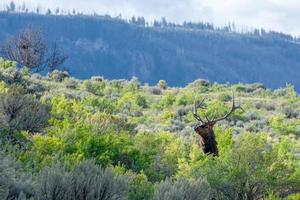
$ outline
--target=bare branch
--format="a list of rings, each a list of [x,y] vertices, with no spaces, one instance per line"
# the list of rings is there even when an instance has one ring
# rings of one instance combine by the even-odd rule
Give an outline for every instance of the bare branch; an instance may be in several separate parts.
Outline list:
[[[51,72],[55,70],[67,60],[68,56],[65,54],[63,52],[58,46],[57,43],[54,43],[51,50],[50,54],[46,61],[47,68],[49,68],[50,72]]]
[[[2,46],[1,50],[1,54],[6,58],[13,61],[16,61],[19,65],[28,67],[31,71],[36,72],[41,71],[48,67],[51,72],[56,69],[65,62],[68,57],[64,53],[55,42],[50,50],[49,49],[47,43],[41,29],[36,29],[28,27],[19,32],[19,34],[13,37],[7,39]]]

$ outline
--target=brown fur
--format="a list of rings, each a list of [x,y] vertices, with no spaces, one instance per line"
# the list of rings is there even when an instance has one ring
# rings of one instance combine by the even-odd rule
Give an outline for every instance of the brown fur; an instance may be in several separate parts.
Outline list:
[[[203,124],[205,125],[200,125],[195,127],[195,130],[198,134],[200,138],[199,139],[199,144],[202,150],[205,154],[211,154],[214,156],[218,156],[218,152],[217,143],[215,137],[215,135],[213,129],[213,125]]]

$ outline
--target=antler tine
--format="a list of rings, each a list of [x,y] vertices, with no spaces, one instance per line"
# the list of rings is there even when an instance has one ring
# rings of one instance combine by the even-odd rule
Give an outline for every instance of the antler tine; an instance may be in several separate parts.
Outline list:
[[[211,121],[206,114],[205,117],[207,121],[207,122],[211,122]]]
[[[203,123],[205,123],[203,119],[197,114],[197,110],[199,106],[200,108],[203,103],[205,99],[205,98],[202,100],[200,104],[197,103],[196,98],[195,96],[194,105],[193,112],[193,116],[199,121]]]
[[[244,113],[245,111],[241,106],[241,102],[239,98],[238,103],[238,108],[242,110]]]
[[[233,91],[232,100],[232,107],[230,111],[223,117],[212,120],[213,123],[215,123],[219,121],[223,120],[227,118],[237,109],[241,109],[243,111],[245,110],[241,107],[240,98],[238,104],[236,107],[235,100],[235,96]]]

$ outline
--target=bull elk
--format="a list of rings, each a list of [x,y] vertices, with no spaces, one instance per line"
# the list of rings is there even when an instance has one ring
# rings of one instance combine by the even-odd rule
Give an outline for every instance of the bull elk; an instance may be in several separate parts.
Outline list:
[[[194,127],[195,132],[200,136],[199,144],[205,154],[211,154],[214,156],[218,156],[218,152],[217,143],[213,129],[214,125],[219,121],[227,119],[235,110],[240,109],[244,111],[240,104],[240,100],[236,106],[235,97],[233,93],[232,100],[232,106],[230,110],[227,114],[222,117],[218,118],[214,118],[210,119],[206,114],[204,119],[197,114],[198,107],[199,108],[205,109],[205,107],[203,107],[204,99],[199,103],[199,102],[195,100],[194,105],[193,112],[193,116],[201,123]]]

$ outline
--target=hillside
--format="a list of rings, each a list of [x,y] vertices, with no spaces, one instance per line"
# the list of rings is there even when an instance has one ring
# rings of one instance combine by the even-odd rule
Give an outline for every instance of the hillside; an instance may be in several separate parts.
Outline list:
[[[163,21],[157,22],[152,26],[148,26],[142,18],[129,23],[117,18],[112,18],[108,16],[88,16],[80,15],[60,16],[0,12],[0,41],[15,33],[26,26],[41,27],[47,35],[48,39],[52,41],[56,40],[65,50],[70,58],[66,64],[73,76],[80,79],[85,79],[95,75],[101,75],[110,79],[130,78],[135,75],[143,83],[155,84],[158,80],[163,79],[173,86],[183,86],[196,79],[201,78],[222,83],[236,83],[240,82],[247,83],[260,82],[273,89],[283,87],[288,83],[295,85],[296,90],[300,92],[300,48],[299,41],[288,35],[260,30],[242,34],[234,32],[230,26],[219,29],[205,23],[177,25]]]
[[[142,85],[137,78],[130,80],[110,80],[97,76],[84,80],[79,80],[70,76],[65,72],[55,71],[47,76],[31,74],[25,69],[18,70],[13,62],[0,60],[0,199],[52,199],[56,200],[69,199],[106,199],[153,200],[190,199],[196,200],[221,199],[282,199],[288,196],[290,200],[299,199],[300,185],[300,99],[292,85],[274,91],[266,88],[261,84],[217,84],[202,80],[197,80],[183,87],[169,87],[165,81],[160,81],[157,86]],[[214,127],[219,149],[219,157],[204,155],[198,145],[198,138],[193,129],[197,123],[192,114],[193,103],[195,98],[199,100],[205,98],[205,109],[198,109],[199,115],[222,116],[230,109],[232,90],[240,101],[245,111],[238,110],[226,120],[219,123]]]

